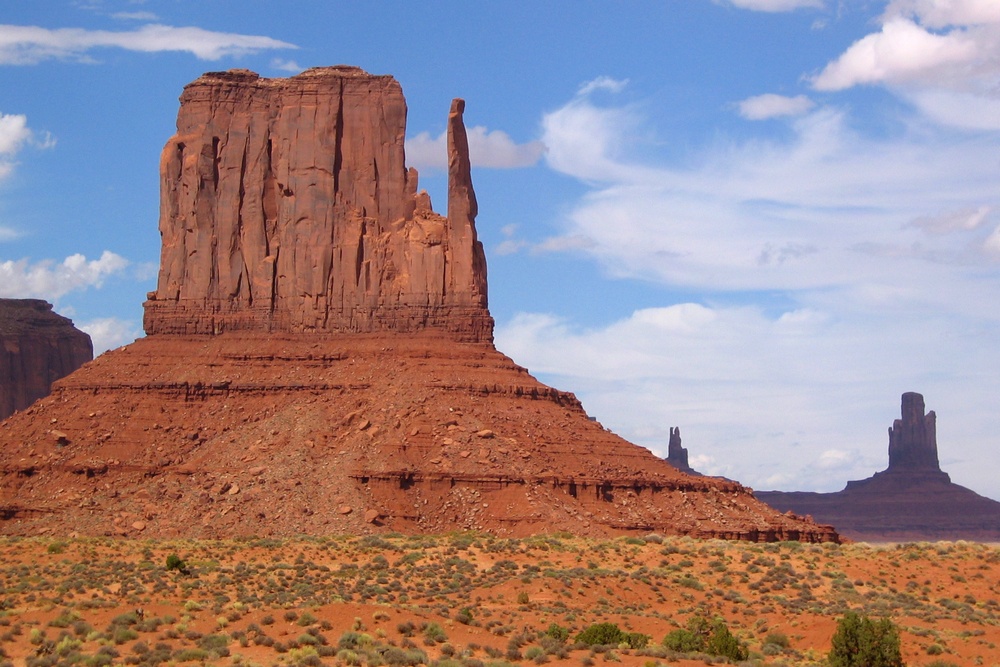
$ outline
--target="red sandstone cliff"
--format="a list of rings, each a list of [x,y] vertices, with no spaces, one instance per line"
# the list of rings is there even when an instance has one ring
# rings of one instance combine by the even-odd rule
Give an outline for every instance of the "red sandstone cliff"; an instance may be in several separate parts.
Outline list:
[[[53,312],[52,305],[42,300],[28,299],[0,299],[0,421],[16,411],[25,409],[35,401],[49,394],[52,383],[74,371],[93,358],[92,343],[88,335],[74,327],[72,321]]]
[[[176,135],[169,140],[161,157],[161,267],[157,290],[148,296],[144,326],[147,334],[174,333],[212,334],[227,331],[306,332],[410,332],[431,327],[463,341],[491,340],[492,324],[487,309],[485,257],[474,226],[476,212],[461,99],[453,103],[448,124],[449,160],[448,217],[433,213],[427,193],[417,193],[417,170],[405,168],[404,146],[406,106],[399,84],[391,76],[372,76],[355,67],[313,68],[290,79],[266,79],[246,70],[208,73],[183,89]]]
[[[163,152],[160,227],[164,244],[158,286],[146,304],[146,338],[103,356],[58,384],[52,396],[0,425],[0,532],[12,534],[66,533],[168,536],[276,535],[474,529],[512,536],[563,530],[594,536],[644,531],[753,540],[837,540],[832,528],[774,511],[734,481],[692,477],[592,422],[574,396],[543,385],[494,348],[486,297],[486,263],[473,223],[477,212],[460,99],[453,102],[448,119],[449,181],[448,217],[432,212],[427,194],[417,193],[416,172],[404,169],[405,104],[396,81],[346,66],[311,70],[290,79],[268,80],[246,71],[206,74],[184,90],[176,133]]]

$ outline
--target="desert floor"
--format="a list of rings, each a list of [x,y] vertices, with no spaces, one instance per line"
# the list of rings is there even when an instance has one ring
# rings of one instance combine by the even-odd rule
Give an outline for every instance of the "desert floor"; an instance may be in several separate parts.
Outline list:
[[[517,540],[461,533],[438,536],[337,537],[224,541],[154,541],[89,538],[66,539],[0,538],[0,665],[113,664],[372,665],[438,664],[442,667],[505,667],[511,664],[593,665],[608,662],[629,666],[702,665],[719,658],[671,653],[660,646],[664,636],[694,615],[721,617],[751,652],[747,664],[808,665],[824,662],[838,618],[848,609],[891,619],[899,626],[906,665],[1000,665],[1000,548],[972,543],[923,543],[886,546],[782,543],[753,544],[651,536],[600,541],[557,534]],[[584,627],[602,621],[652,637],[646,649],[578,647],[572,640]],[[545,634],[554,625],[569,631],[565,644]]]

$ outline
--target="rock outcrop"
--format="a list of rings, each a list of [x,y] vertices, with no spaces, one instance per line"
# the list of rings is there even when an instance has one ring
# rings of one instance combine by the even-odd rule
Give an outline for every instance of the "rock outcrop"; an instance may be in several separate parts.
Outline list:
[[[486,264],[473,222],[477,213],[460,99],[453,102],[449,116],[449,216],[436,215],[403,160],[405,106],[397,82],[352,68],[314,69],[287,80],[267,80],[245,71],[207,74],[184,90],[176,135],[167,145],[162,163],[162,263],[158,286],[145,305],[147,337],[107,354],[60,382],[52,396],[0,424],[0,532],[12,534],[65,533],[190,537],[479,530],[510,536],[564,530],[585,535],[657,532],[744,540],[838,540],[832,528],[774,511],[736,482],[687,476],[649,452],[614,435],[589,418],[573,395],[543,385],[494,348],[486,295]]]
[[[688,450],[682,446],[681,436],[679,427],[671,427],[669,432],[668,451],[667,462],[679,470],[688,474],[697,475],[701,475],[690,467],[688,456]]]
[[[939,467],[936,437],[936,416],[933,411],[926,413],[922,394],[909,392],[902,395],[901,419],[896,419],[889,431],[889,464],[887,469],[863,480],[849,481],[843,491],[832,493],[766,491],[754,493],[757,497],[776,508],[814,517],[819,521],[834,525],[841,534],[854,540],[875,541],[956,540],[1000,541],[1000,503],[951,482],[949,475]]]
[[[158,284],[145,305],[145,333],[217,334],[226,331],[291,332],[411,332],[427,328],[439,330],[458,340],[491,340],[493,326],[487,308],[485,255],[475,229],[476,206],[461,99],[453,102],[448,122],[449,181],[447,218],[433,212],[427,192],[418,192],[417,171],[405,168],[404,143],[407,108],[399,84],[391,76],[372,76],[355,67],[314,68],[289,79],[266,79],[246,70],[208,73],[183,89],[175,136],[167,142],[160,161],[162,254]]]
[[[52,383],[73,372],[93,358],[93,347],[89,335],[75,328],[72,321],[53,312],[52,305],[42,300],[30,299],[0,299],[0,403],[0,421],[18,410],[23,410],[37,400],[49,394]]]

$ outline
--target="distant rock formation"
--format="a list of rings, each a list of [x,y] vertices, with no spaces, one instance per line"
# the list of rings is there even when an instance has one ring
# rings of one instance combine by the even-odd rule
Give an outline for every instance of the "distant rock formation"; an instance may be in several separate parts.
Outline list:
[[[0,403],[0,420],[5,419],[16,411],[25,409],[35,401],[49,394],[52,383],[76,370],[93,358],[93,347],[89,335],[75,328],[72,321],[55,313],[51,304],[38,299],[0,299]]]
[[[867,541],[957,540],[1000,541],[1000,503],[951,482],[949,475],[940,470],[936,438],[936,416],[933,411],[926,413],[922,394],[910,392],[902,394],[901,419],[896,419],[889,431],[889,464],[887,469],[863,480],[849,481],[843,491],[831,493],[756,491],[755,496],[776,508],[814,517],[818,521],[834,525],[841,534],[852,539]]]
[[[491,340],[493,324],[487,309],[486,260],[473,223],[477,212],[463,116],[464,101],[455,99],[448,118],[449,185],[447,218],[432,212],[428,193],[417,191],[417,171],[405,168],[404,143],[407,108],[399,84],[390,76],[372,76],[353,66],[314,68],[288,79],[266,79],[246,70],[207,73],[183,89],[176,133],[166,144],[160,161],[162,254],[158,286],[145,303],[145,333],[217,334],[226,331],[300,332],[410,332],[430,328],[469,342]]]
[[[690,467],[688,456],[688,450],[682,446],[681,436],[679,427],[671,427],[668,445],[668,451],[667,462],[679,470],[688,474],[697,475],[701,474]]]
[[[190,537],[480,530],[504,536],[564,530],[594,536],[655,532],[727,539],[829,541],[840,539],[832,528],[776,512],[734,481],[691,477],[590,420],[574,395],[545,386],[494,348],[487,302],[485,257],[473,223],[477,213],[461,100],[453,101],[448,118],[449,184],[448,217],[432,212],[428,195],[417,192],[417,173],[404,167],[405,104],[397,81],[343,66],[310,70],[289,79],[268,80],[243,70],[206,74],[182,93],[177,135],[167,143],[161,164],[161,266],[158,285],[145,304],[146,337],[105,355],[59,383],[55,394],[0,424],[0,533],[27,535],[66,533]]]

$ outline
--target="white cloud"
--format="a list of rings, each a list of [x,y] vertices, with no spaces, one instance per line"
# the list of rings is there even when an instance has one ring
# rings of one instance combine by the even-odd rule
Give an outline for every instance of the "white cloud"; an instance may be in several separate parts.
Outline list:
[[[467,129],[470,157],[473,167],[478,168],[514,168],[527,167],[536,164],[545,152],[545,146],[540,142],[534,141],[519,145],[506,133],[500,130],[489,131],[484,126],[475,126]],[[433,139],[429,132],[423,132],[406,141],[405,147],[408,165],[421,169],[447,169],[447,136],[445,132]]]
[[[173,51],[188,52],[203,60],[217,60],[224,57],[242,55],[266,49],[295,49],[295,45],[268,37],[209,31],[196,27],[176,27],[151,23],[131,31],[88,30],[79,28],[50,29],[34,26],[0,25],[0,64],[17,65],[28,65],[51,59],[64,59],[87,61],[92,50],[102,48],[118,48],[142,52],[156,52]]]
[[[94,287],[101,287],[108,277],[119,274],[128,266],[129,262],[120,256],[110,251],[104,251],[99,259],[87,260],[83,254],[75,254],[58,263],[48,259],[31,264],[27,259],[15,261],[9,260],[0,263],[0,297],[11,298],[41,298],[53,302],[69,292]]]
[[[296,74],[302,72],[305,68],[301,67],[295,60],[286,60],[278,58],[274,58],[270,64],[271,68]]]
[[[942,82],[954,78],[956,69],[974,63],[980,55],[976,41],[964,31],[955,31],[945,34],[933,33],[905,18],[892,18],[883,25],[881,31],[867,36],[856,42],[836,60],[826,66],[813,82],[817,90],[836,91],[858,85],[882,83],[904,83],[918,81]]]
[[[160,19],[155,13],[146,11],[137,11],[133,12],[118,12],[111,14],[112,18],[117,20],[136,21],[156,21]]]
[[[615,93],[621,92],[628,84],[628,79],[619,80],[606,76],[600,76],[581,85],[577,93],[580,96],[586,96],[600,90]]]
[[[27,126],[27,119],[25,115],[11,114],[0,114],[0,155],[5,155],[9,156],[17,153],[24,144],[31,138],[32,134],[31,130]]]
[[[791,11],[802,8],[823,8],[824,4],[823,0],[720,0],[726,3],[738,8],[764,12],[780,12]]]
[[[894,0],[881,18],[880,30],[861,38],[812,78],[812,85],[818,90],[837,91],[861,85],[883,85],[912,104],[927,117],[940,124],[976,130],[1000,130],[1000,4],[994,0]]]
[[[965,208],[936,216],[922,216],[912,221],[912,225],[932,234],[944,234],[959,231],[969,231],[974,230],[981,226],[986,220],[991,211],[990,206],[980,206],[975,208]]]
[[[84,322],[76,323],[77,327],[91,336],[95,356],[99,355],[104,352],[132,342],[142,335],[141,328],[134,323],[114,318],[100,318]]]
[[[13,240],[18,238],[22,235],[18,231],[0,224],[0,242],[4,242]],[[0,168],[0,179],[2,179],[3,174]]]
[[[930,28],[939,29],[953,26],[993,24],[1000,23],[1000,4],[993,0],[892,0],[886,9],[885,17],[904,16],[918,19]]]
[[[741,100],[738,105],[740,115],[750,120],[759,120],[787,116],[799,116],[805,114],[814,107],[814,103],[807,96],[803,95],[792,97],[774,94],[764,94]]]

